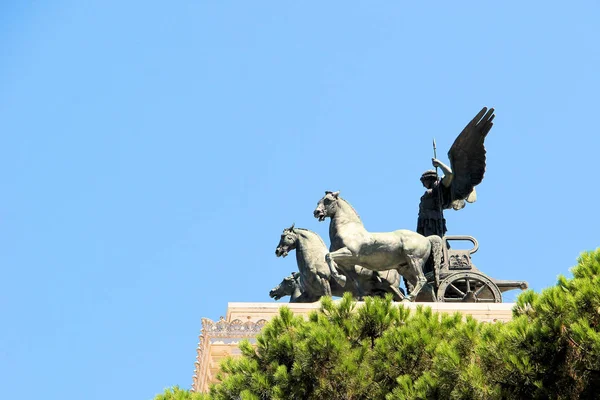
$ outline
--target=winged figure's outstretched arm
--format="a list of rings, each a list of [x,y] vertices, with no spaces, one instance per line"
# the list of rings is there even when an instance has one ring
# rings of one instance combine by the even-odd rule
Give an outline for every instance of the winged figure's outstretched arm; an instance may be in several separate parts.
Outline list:
[[[444,174],[443,179],[442,177],[441,183],[446,187],[450,187],[451,184],[453,179],[453,173],[450,167],[449,167],[439,160],[435,158],[432,158],[432,165],[436,168],[440,168]]]

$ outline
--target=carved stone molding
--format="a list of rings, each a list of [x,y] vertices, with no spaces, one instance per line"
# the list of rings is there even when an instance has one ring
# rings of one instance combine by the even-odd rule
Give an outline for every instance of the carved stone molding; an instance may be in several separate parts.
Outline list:
[[[248,321],[246,322],[236,319],[230,322],[226,321],[222,316],[216,323],[211,320],[206,318],[202,318],[202,333],[217,337],[228,336],[235,336],[247,334],[251,334],[253,335],[259,332],[266,323],[267,321],[263,319],[256,322]]]
[[[202,318],[202,326],[197,349],[197,354],[195,364],[194,374],[192,378],[192,386],[191,390],[199,392],[205,390],[205,383],[207,372],[211,362],[209,348],[213,338],[228,338],[233,339],[254,338],[261,330],[267,322],[265,319],[261,319],[256,322],[250,321],[243,322],[242,320],[236,319],[230,322],[221,317],[217,322],[207,318]]]

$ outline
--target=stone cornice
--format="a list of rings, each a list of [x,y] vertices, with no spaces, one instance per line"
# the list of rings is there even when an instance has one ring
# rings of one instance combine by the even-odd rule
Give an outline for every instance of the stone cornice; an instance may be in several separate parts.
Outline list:
[[[197,355],[195,365],[194,374],[192,378],[192,391],[202,391],[204,384],[200,379],[206,377],[210,362],[209,347],[213,338],[227,338],[236,339],[251,338],[257,335],[267,322],[264,318],[255,322],[251,321],[242,322],[239,318],[229,322],[222,317],[216,323],[210,319],[206,318],[201,318],[202,324],[201,333],[199,336],[199,342],[197,348]]]

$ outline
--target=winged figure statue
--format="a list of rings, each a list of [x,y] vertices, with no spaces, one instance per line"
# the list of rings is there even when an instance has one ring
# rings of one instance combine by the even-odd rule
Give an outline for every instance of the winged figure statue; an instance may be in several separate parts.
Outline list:
[[[475,187],[483,180],[486,164],[486,153],[484,145],[484,141],[493,125],[494,109],[484,107],[466,126],[455,140],[448,153],[450,163],[449,167],[434,157],[431,162],[436,169],[425,171],[421,177],[421,182],[427,190],[420,199],[417,232],[425,236],[435,235],[444,236],[446,232],[446,222],[443,215],[443,210],[451,208],[458,210],[464,208],[466,202],[473,203],[476,199]],[[444,175],[440,180],[437,171],[438,166],[442,171]]]

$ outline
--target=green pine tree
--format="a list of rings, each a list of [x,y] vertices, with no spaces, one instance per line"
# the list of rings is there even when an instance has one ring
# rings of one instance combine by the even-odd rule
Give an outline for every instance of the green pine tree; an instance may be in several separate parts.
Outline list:
[[[600,249],[582,255],[572,270],[573,278],[559,277],[557,284],[539,294],[529,290],[519,295],[512,319],[509,323],[482,323],[457,313],[450,315],[434,313],[427,307],[418,307],[414,313],[387,298],[367,298],[360,307],[347,293],[338,303],[324,297],[318,312],[314,312],[306,319],[293,315],[289,308],[281,307],[279,315],[264,327],[254,347],[247,340],[239,345],[243,356],[224,360],[219,378],[222,382],[212,386],[210,394],[198,399],[346,399],[592,399],[600,397]],[[174,388],[171,392],[160,395],[155,400],[193,400],[197,397],[186,397],[180,389]]]
[[[497,384],[504,398],[568,399],[587,398],[600,398],[600,250],[581,255],[578,265],[572,269],[573,279],[567,279],[562,275],[555,286],[547,289],[538,294],[530,290],[519,295],[515,309],[513,321],[486,335],[478,351],[482,357],[482,368],[489,381]]]
[[[188,390],[181,389],[177,386],[173,386],[175,387],[165,389],[165,391],[159,395],[155,396],[154,400],[208,400],[211,398],[205,394],[195,393]]]

